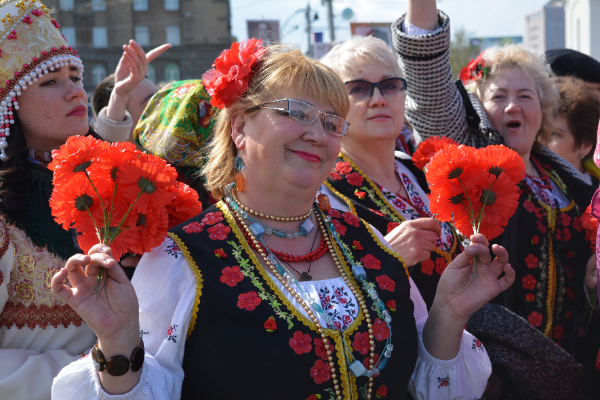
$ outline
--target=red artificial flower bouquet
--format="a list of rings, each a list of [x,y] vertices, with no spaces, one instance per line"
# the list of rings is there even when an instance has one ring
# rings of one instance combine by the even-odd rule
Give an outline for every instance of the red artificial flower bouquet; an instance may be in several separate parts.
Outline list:
[[[518,206],[519,190],[517,185],[524,177],[525,167],[522,159],[516,152],[502,145],[489,146],[478,149],[458,144],[446,138],[430,138],[419,144],[412,161],[420,168],[426,168],[426,177],[430,190],[430,210],[439,221],[452,222],[458,230],[467,236],[481,232],[489,241],[499,236]]]
[[[48,168],[54,172],[53,181],[54,186],[50,202],[52,213],[57,223],[67,230],[73,228],[78,232],[78,244],[86,254],[93,245],[100,243],[109,245],[116,260],[128,252],[139,254],[148,252],[163,242],[168,229],[200,213],[202,209],[197,193],[187,185],[176,181],[177,171],[161,158],[138,151],[133,144],[125,142],[111,144],[90,137],[75,136],[68,139],[66,143],[52,153],[53,160]],[[95,292],[102,280],[105,271],[101,268]]]

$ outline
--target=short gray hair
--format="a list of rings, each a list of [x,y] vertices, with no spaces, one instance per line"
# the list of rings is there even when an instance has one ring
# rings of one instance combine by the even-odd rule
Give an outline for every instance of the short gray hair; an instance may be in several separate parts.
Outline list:
[[[340,75],[354,70],[354,66],[358,59],[364,59],[371,63],[387,67],[393,70],[394,74],[398,77],[402,77],[403,75],[396,56],[391,48],[381,39],[370,36],[365,37],[361,36],[353,36],[345,42],[336,44],[320,61]]]

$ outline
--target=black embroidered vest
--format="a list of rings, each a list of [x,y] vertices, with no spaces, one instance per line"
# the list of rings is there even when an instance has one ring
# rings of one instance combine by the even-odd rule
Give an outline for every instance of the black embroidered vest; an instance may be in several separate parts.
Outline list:
[[[330,190],[347,203],[353,213],[370,224],[385,235],[406,219],[391,206],[378,185],[365,174],[344,154],[340,153],[335,166],[325,184]],[[451,251],[445,251],[436,246],[436,250],[431,253],[431,258],[421,263],[409,267],[410,275],[420,291],[428,309],[430,309],[434,299],[441,274],[445,268],[462,250],[459,237],[453,228],[449,228],[448,234],[453,236],[453,245]],[[410,160],[403,160],[398,160],[403,163],[417,179],[419,184],[424,191],[428,193],[428,188],[424,173],[416,168]]]
[[[183,366],[185,374],[182,390],[182,399],[235,399],[252,398],[268,400],[291,399],[335,399],[336,395],[324,346],[314,324],[295,309],[268,275],[249,246],[225,203],[220,202],[201,214],[173,229],[169,234],[181,249],[196,277],[197,294],[186,342]],[[406,399],[407,386],[416,362],[418,347],[416,330],[407,272],[399,258],[377,239],[373,231],[352,214],[331,210],[331,217],[342,240],[355,262],[365,266],[368,281],[373,285],[391,313],[393,353],[386,366],[374,380],[372,399],[377,398],[377,393],[395,399]],[[369,357],[368,350],[361,338],[368,330],[364,314],[360,312],[346,331],[324,330],[330,341],[340,392],[344,399],[362,399],[369,382],[367,377],[355,378],[349,371],[343,352],[342,334],[354,358],[361,362]],[[357,285],[347,265],[343,262],[346,272],[367,303],[374,328],[382,339],[376,341],[376,360],[384,349],[387,327],[380,323],[372,301],[361,286]],[[336,246],[339,258],[345,260]]]

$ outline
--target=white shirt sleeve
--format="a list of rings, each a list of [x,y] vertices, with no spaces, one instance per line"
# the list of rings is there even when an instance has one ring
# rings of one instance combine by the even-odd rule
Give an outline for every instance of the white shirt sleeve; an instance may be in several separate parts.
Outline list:
[[[196,295],[196,282],[193,272],[182,254],[168,237],[163,244],[149,253],[144,255],[137,268],[132,282],[139,300],[140,314],[140,326],[146,349],[145,360],[139,382],[129,393],[121,395],[109,395],[102,388],[90,355],[65,367],[55,379],[52,391],[52,399],[86,399],[144,400],[148,399],[161,400],[179,399],[184,376],[182,365],[187,331]]]

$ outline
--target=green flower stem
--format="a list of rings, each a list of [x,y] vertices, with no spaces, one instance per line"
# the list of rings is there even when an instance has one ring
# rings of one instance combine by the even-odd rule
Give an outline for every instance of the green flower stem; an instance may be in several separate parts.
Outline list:
[[[470,198],[468,193],[460,177],[457,178],[463,189],[468,201],[469,207],[467,211],[469,215],[471,224],[473,228],[475,234],[479,234],[479,224],[475,225],[475,217],[474,212]],[[474,278],[477,278],[477,267],[480,261],[479,255],[475,255],[474,259],[473,270],[473,274]],[[470,214],[469,212],[470,209]]]
[[[142,187],[135,200],[129,207],[124,216],[115,230],[111,236],[110,240],[108,244],[110,245],[116,237],[121,231],[121,227],[128,216],[130,212],[141,196],[147,184],[148,183],[144,183],[144,186]]]

